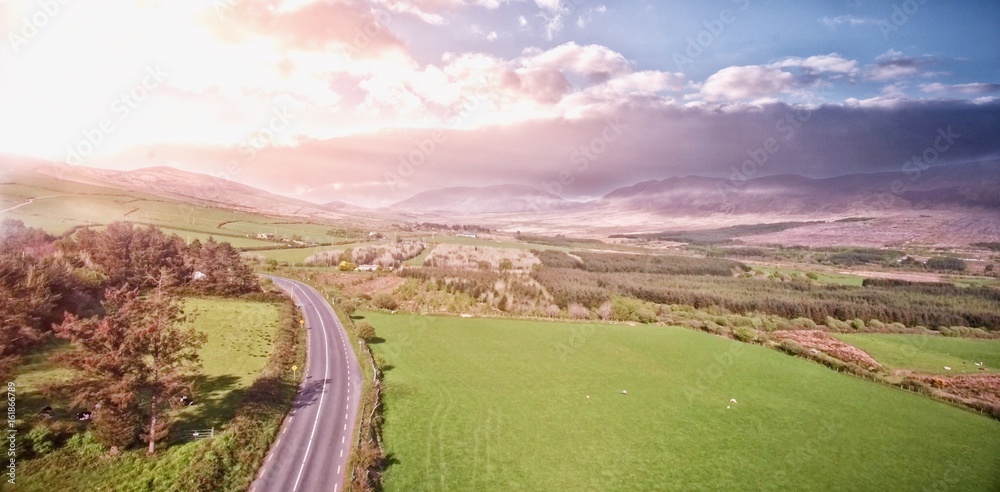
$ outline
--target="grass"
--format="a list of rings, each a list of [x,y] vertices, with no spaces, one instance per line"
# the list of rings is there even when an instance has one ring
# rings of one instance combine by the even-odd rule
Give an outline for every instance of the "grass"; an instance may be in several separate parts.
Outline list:
[[[753,269],[769,275],[772,273],[777,272],[791,275],[813,273],[817,276],[816,282],[823,284],[847,285],[861,287],[864,277],[842,274],[817,271],[808,271],[789,268],[784,268],[752,265]]]
[[[271,350],[271,338],[279,321],[280,306],[276,304],[228,299],[211,299],[191,298],[185,300],[185,312],[190,314],[193,325],[207,334],[208,339],[202,350],[203,376],[198,382],[197,404],[184,410],[179,416],[175,429],[218,427],[233,417],[243,394],[260,372]],[[59,491],[112,490],[159,490],[181,477],[192,464],[193,455],[208,441],[178,443],[160,450],[153,458],[146,458],[144,449],[128,450],[113,460],[97,456],[82,460],[77,452],[64,448],[44,457],[20,462],[17,488],[25,490]],[[48,363],[47,358],[53,351],[66,349],[66,344],[55,343],[42,352],[31,357],[19,369],[17,379],[20,401],[27,403],[44,401],[38,391],[41,384],[65,377],[70,373]]]
[[[987,340],[924,335],[870,334],[835,334],[834,336],[867,352],[889,369],[907,369],[935,374],[980,373],[979,369],[973,362],[984,362],[988,372],[1000,372],[1000,340]],[[952,367],[951,371],[944,370],[945,366]]]
[[[17,176],[17,183],[0,184],[0,210],[21,203],[30,198],[54,195],[70,195],[41,199],[4,214],[22,221],[27,225],[42,228],[53,234],[59,234],[75,226],[93,224],[105,224],[120,220],[129,220],[156,225],[193,239],[200,233],[199,239],[205,239],[213,233],[217,240],[227,240],[237,247],[266,245],[275,243],[239,237],[227,238],[258,232],[276,233],[280,237],[300,236],[305,240],[321,242],[332,240],[325,233],[331,225],[309,222],[290,222],[287,218],[283,218],[190,204],[137,191],[127,191],[93,185],[48,179],[37,176]]]
[[[840,374],[814,363],[769,350],[681,328],[650,326],[620,326],[362,313],[385,341],[372,346],[394,366],[386,372],[386,423],[383,434],[392,463],[385,475],[385,491],[453,490],[926,490],[941,486],[954,490],[997,490],[1000,485],[1000,422],[914,394]]]
[[[196,393],[197,404],[184,410],[181,416],[181,426],[194,428],[206,428],[220,425],[232,417],[243,393],[262,370],[272,348],[272,337],[279,319],[279,306],[275,304],[228,299],[210,299],[192,298],[185,301],[185,313],[191,313],[194,327],[209,337],[201,352],[203,377],[197,382]]]
[[[385,244],[384,240],[376,242],[361,242],[342,245],[330,246],[323,246],[303,248],[291,248],[250,251],[245,254],[254,256],[258,255],[281,262],[287,262],[291,264],[302,263],[310,256],[325,251],[342,251],[346,249],[362,246],[375,246]]]

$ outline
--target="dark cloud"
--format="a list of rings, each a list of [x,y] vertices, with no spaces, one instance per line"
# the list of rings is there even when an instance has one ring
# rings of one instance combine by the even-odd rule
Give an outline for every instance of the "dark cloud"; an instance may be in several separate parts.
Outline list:
[[[293,190],[304,185],[314,191],[304,197],[318,202],[337,200],[369,205],[390,203],[432,188],[510,183],[525,184],[569,197],[601,195],[615,188],[643,180],[692,175],[728,177],[737,169],[751,177],[788,173],[816,177],[901,169],[910,159],[939,144],[932,165],[975,160],[1000,154],[1000,102],[977,104],[963,101],[908,101],[890,107],[824,106],[809,111],[778,103],[759,108],[716,106],[697,108],[665,107],[657,109],[624,108],[612,116],[573,120],[549,120],[469,131],[408,130],[305,142],[296,147],[260,150],[253,161],[242,164],[232,179],[274,190]],[[237,153],[206,149],[160,150],[161,159],[191,163],[200,172],[225,169],[226,162],[240,157]],[[945,150],[940,135],[951,135]]]

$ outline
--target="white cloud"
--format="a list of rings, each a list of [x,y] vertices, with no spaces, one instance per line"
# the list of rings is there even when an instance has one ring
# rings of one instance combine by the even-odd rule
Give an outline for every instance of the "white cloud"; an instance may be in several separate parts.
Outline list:
[[[850,15],[842,15],[834,17],[827,17],[825,16],[819,19],[820,22],[828,27],[833,28],[842,25],[847,25],[854,27],[864,25],[873,25],[877,23],[876,19],[861,17]]]
[[[486,39],[489,41],[494,41],[498,39],[498,35],[496,31],[491,31],[486,35]]]
[[[846,59],[835,53],[825,55],[816,55],[805,58],[795,57],[787,58],[783,60],[769,65],[769,67],[778,68],[799,68],[810,73],[829,73],[852,74],[856,73],[858,69],[856,61]]]
[[[527,19],[522,15],[518,17],[518,23],[521,28],[525,27],[529,24],[528,23]]]
[[[796,79],[793,74],[774,68],[754,65],[726,67],[712,75],[702,84],[701,93],[706,100],[713,101],[730,101],[760,98],[788,91],[796,87]]]

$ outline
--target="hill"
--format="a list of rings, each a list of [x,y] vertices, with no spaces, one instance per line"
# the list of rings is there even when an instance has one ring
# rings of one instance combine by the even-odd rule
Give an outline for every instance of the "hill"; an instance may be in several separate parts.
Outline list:
[[[571,208],[578,204],[566,200],[556,195],[527,186],[507,184],[482,187],[454,187],[431,190],[420,193],[408,199],[398,202],[389,208],[411,212],[441,212],[474,214],[493,213],[526,213]]]

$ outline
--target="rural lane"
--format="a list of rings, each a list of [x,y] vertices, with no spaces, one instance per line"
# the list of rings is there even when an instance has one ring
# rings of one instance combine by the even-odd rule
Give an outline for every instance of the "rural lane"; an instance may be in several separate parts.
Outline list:
[[[250,489],[254,492],[342,491],[348,475],[347,462],[353,444],[355,423],[361,395],[362,375],[357,359],[342,325],[331,307],[320,293],[304,283],[279,277],[269,277],[275,284],[291,295],[304,313],[308,341],[307,360],[304,368],[305,372],[296,400]]]

